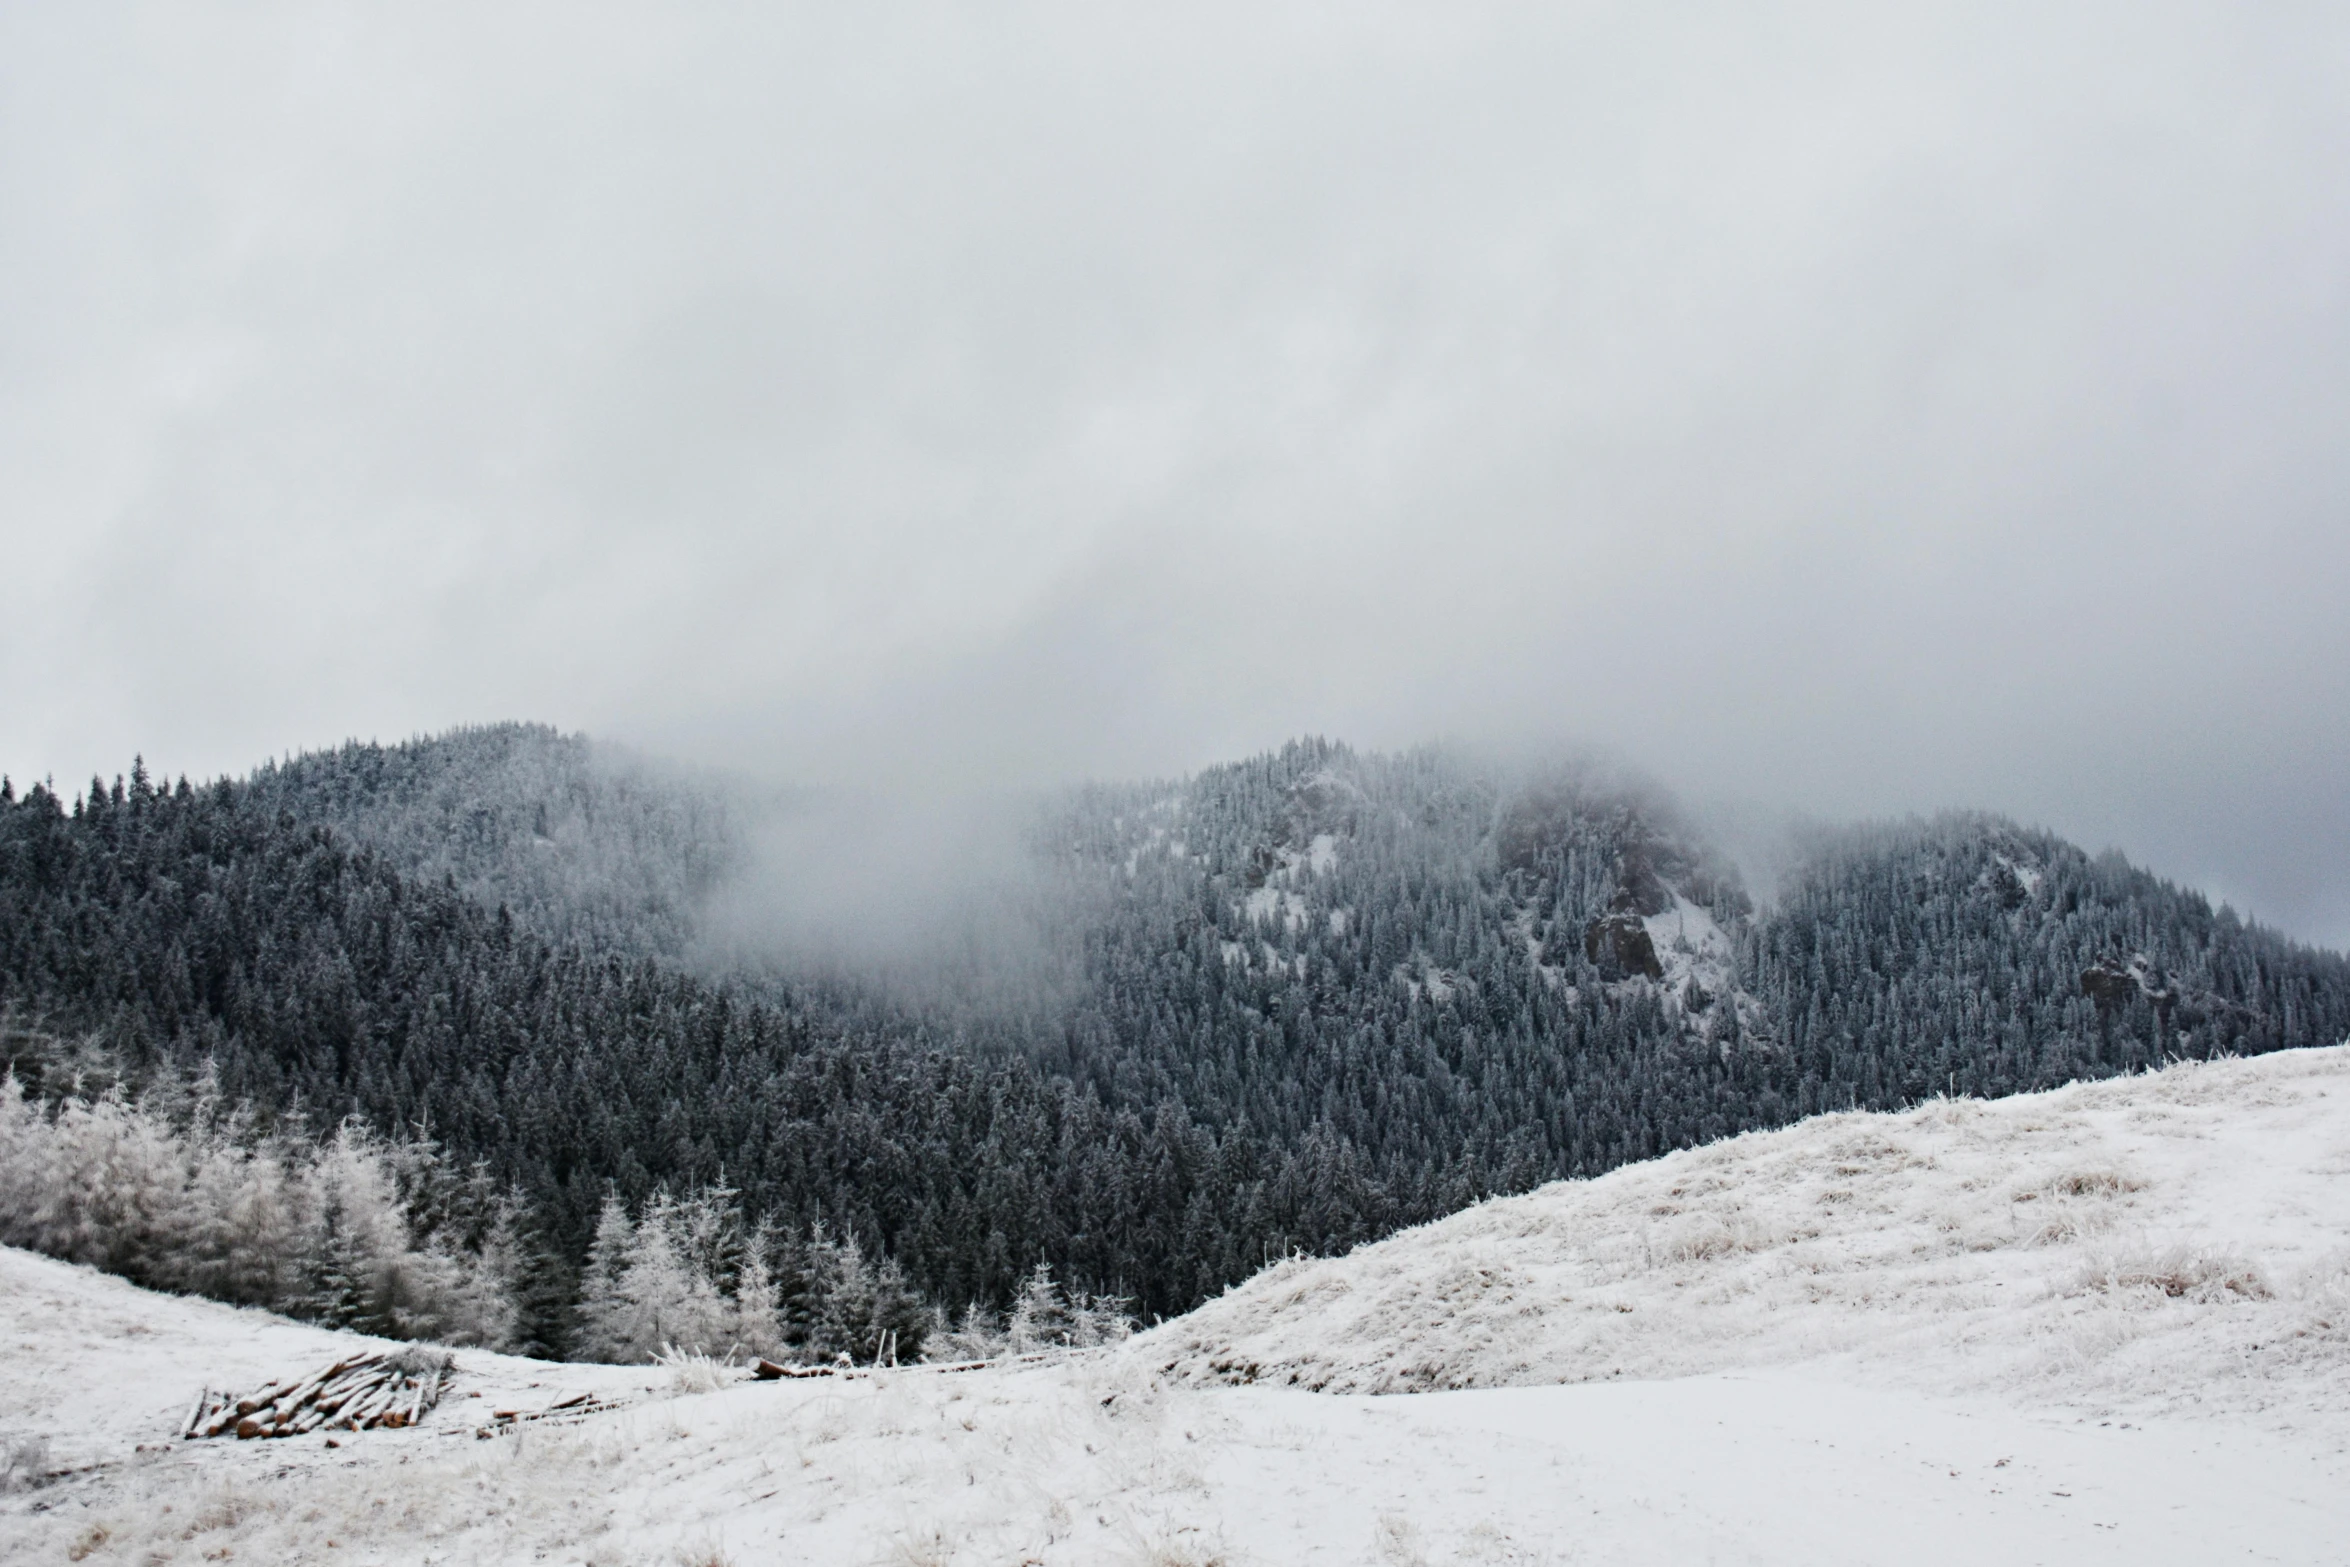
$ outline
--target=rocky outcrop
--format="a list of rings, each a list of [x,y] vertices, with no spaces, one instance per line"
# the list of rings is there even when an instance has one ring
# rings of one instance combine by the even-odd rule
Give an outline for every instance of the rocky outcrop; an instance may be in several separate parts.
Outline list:
[[[2104,960],[2083,971],[2079,979],[2081,993],[2093,1001],[2103,1010],[2120,1006],[2141,992],[2137,977],[2129,970],[2110,960]]]
[[[2152,1004],[2166,1026],[2169,1015],[2182,997],[2140,953],[2127,963],[2108,955],[2081,972],[2080,992],[2095,1003],[2100,1013],[2115,1011],[2142,997]]]
[[[1503,873],[1538,877],[1577,849],[1613,857],[1617,892],[1629,895],[1631,911],[1649,917],[1672,908],[1675,893],[1725,921],[1749,917],[1754,909],[1732,864],[1704,841],[1672,803],[1650,786],[1633,781],[1570,776],[1525,787],[1504,805],[1493,830],[1496,858]]]
[[[1584,932],[1585,955],[1607,980],[1621,980],[1638,975],[1661,980],[1664,970],[1644,921],[1624,894],[1619,894],[1618,907],[1588,923]]]
[[[1264,887],[1272,876],[1309,851],[1316,838],[1325,835],[1341,840],[1354,836],[1365,797],[1360,786],[1326,767],[1290,785],[1273,838],[1254,847],[1239,870],[1244,887],[1252,891]]]

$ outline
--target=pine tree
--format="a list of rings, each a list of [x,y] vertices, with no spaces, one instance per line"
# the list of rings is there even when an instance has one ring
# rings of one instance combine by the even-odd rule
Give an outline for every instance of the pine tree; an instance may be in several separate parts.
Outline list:
[[[629,1306],[622,1290],[621,1278],[634,1248],[635,1228],[617,1191],[607,1190],[581,1275],[576,1327],[572,1335],[574,1359],[615,1362],[627,1358],[631,1337]]]
[[[330,1327],[367,1333],[379,1327],[370,1297],[367,1259],[346,1223],[339,1200],[330,1198],[321,1211],[317,1238],[311,1250],[307,1269],[311,1282],[305,1314]]]
[[[1077,1323],[1052,1274],[1050,1263],[1039,1261],[1024,1280],[1007,1317],[1007,1338],[1013,1353],[1026,1354],[1071,1347],[1077,1336]]]
[[[771,1358],[786,1353],[780,1289],[767,1260],[773,1248],[772,1227],[763,1220],[746,1242],[734,1292],[733,1342],[752,1355]]]

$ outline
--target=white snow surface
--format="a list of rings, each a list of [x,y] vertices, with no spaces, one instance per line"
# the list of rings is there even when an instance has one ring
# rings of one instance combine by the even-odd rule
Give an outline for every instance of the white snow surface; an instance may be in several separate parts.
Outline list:
[[[243,1387],[348,1353],[349,1336],[169,1296],[19,1252],[0,1251],[0,1458],[44,1439],[43,1484],[0,1495],[0,1560],[117,1562],[982,1563],[2342,1563],[2350,1535],[2350,1048],[2198,1066],[2001,1102],[1938,1102],[1901,1115],[1835,1115],[1491,1203],[1334,1260],[1287,1263],[1121,1348],[1053,1364],[772,1383],[459,1353],[456,1391],[419,1429],[261,1442],[177,1440],[180,1419],[203,1382]],[[582,1390],[619,1402],[611,1412],[477,1441],[485,1410],[541,1409]]]
[[[2044,880],[2045,872],[2039,865],[2006,854],[1995,854],[1994,858],[2011,872],[2028,897],[2037,897]]]
[[[1334,869],[1337,861],[1337,836],[1329,833],[1320,833],[1312,838],[1305,857],[1309,869],[1316,875],[1326,874]]]
[[[1253,923],[1261,925],[1278,924],[1287,934],[1294,935],[1303,930],[1309,913],[1308,903],[1301,895],[1285,888],[1268,885],[1251,891],[1246,895],[1242,905],[1245,917]]]
[[[1660,987],[1676,997],[1687,997],[1693,982],[1715,998],[1730,997],[1735,989],[1734,949],[1731,940],[1705,908],[1675,893],[1670,907],[1660,914],[1646,917],[1644,923],[1663,971]]]
[[[2198,1065],[1998,1101],[1937,1100],[1903,1114],[1831,1114],[1485,1204],[1338,1258],[1283,1263],[1135,1343],[1171,1376],[1367,1393],[1648,1379],[1806,1364],[1838,1367],[1878,1386],[1888,1379],[2142,1415],[2191,1407],[2254,1413],[2276,1403],[2285,1385],[2350,1414],[2350,1046]]]

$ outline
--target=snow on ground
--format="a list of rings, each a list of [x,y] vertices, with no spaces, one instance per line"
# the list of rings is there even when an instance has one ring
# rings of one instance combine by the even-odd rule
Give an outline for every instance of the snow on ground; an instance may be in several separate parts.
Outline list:
[[[1268,885],[1249,891],[1242,903],[1243,916],[1255,925],[1271,925],[1277,923],[1289,934],[1295,935],[1304,929],[1310,907],[1303,896],[1287,888]]]
[[[1683,994],[1692,978],[1715,996],[1727,994],[1734,984],[1734,951],[1728,936],[1705,908],[1675,894],[1671,906],[1660,914],[1646,917],[1644,924],[1665,973],[1659,988]]]
[[[1830,1361],[1867,1377],[2147,1412],[2193,1403],[2251,1412],[2317,1397],[2337,1427],[2350,1412],[2350,1046],[2197,1066],[2000,1101],[1939,1100],[1903,1114],[1831,1114],[1478,1207],[1337,1259],[1284,1263],[1137,1342],[1171,1375],[1360,1393],[1655,1378]]]
[[[1481,1207],[1338,1260],[1286,1265],[1117,1351],[1051,1365],[721,1386],[661,1369],[559,1366],[459,1351],[456,1391],[419,1429],[266,1442],[178,1442],[178,1422],[204,1380],[243,1385],[344,1352],[348,1338],[247,1312],[160,1296],[26,1254],[0,1251],[0,1445],[46,1435],[53,1480],[0,1498],[0,1559],[36,1561],[759,1563],[1849,1563],[2345,1561],[2350,1506],[2350,1049],[2206,1066],[1993,1104],[1940,1103],[1900,1116],[1834,1116]],[[610,1414],[479,1440],[480,1410],[547,1407],[578,1390],[624,1401]],[[1303,1390],[1471,1386],[1388,1398]]]
[[[1338,840],[1335,834],[1321,833],[1312,837],[1304,858],[1310,870],[1317,875],[1327,874],[1335,868],[1338,856],[1337,851]]]

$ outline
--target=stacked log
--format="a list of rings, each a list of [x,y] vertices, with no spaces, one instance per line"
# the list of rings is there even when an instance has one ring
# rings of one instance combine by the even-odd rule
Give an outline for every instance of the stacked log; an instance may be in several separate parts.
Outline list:
[[[183,1426],[183,1439],[207,1438],[232,1434],[241,1439],[290,1437],[316,1430],[355,1430],[412,1426],[437,1405],[450,1377],[449,1363],[405,1354],[370,1352],[342,1359],[308,1376],[276,1380],[241,1396],[208,1388],[196,1399]]]

